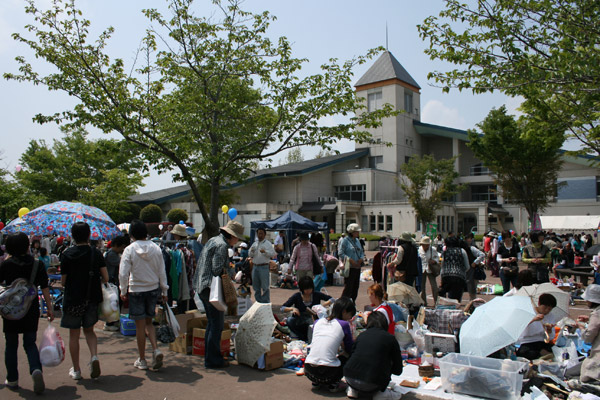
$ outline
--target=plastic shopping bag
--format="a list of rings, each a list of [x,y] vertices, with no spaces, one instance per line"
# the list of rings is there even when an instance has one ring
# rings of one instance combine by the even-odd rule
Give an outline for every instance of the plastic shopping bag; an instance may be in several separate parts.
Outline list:
[[[102,285],[102,290],[103,300],[99,307],[99,319],[100,319],[106,322],[114,322],[120,320],[119,300],[118,289],[115,285],[111,283],[106,284]]]
[[[222,311],[227,311],[227,306],[225,302],[224,297],[222,285],[221,278],[220,276],[213,276],[211,283],[209,301],[217,310]]]
[[[43,334],[39,350],[40,361],[43,366],[48,367],[58,366],[65,358],[65,348],[64,343],[57,329],[49,324]]]

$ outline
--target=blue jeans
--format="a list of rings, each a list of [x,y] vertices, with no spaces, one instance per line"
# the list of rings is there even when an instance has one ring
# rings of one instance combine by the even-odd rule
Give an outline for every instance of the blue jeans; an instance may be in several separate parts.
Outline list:
[[[511,289],[511,282],[513,287],[515,287],[516,286],[518,274],[515,274],[508,276],[505,273],[501,265],[500,270],[500,277],[503,287],[503,291],[504,293],[508,293]]]
[[[19,333],[5,333],[5,339],[6,343],[5,348],[5,364],[7,371],[7,375],[6,380],[10,382],[18,382],[18,364],[17,353],[19,341],[18,337]],[[36,341],[37,331],[32,331],[23,333],[23,347],[28,358],[30,373],[37,369],[42,370],[42,366],[40,361],[38,349],[36,345]]]
[[[252,284],[255,294],[255,301],[262,303],[270,303],[270,276],[269,265],[262,265],[258,266],[254,266],[252,272]]]
[[[209,302],[210,288],[206,288],[201,292],[199,296],[204,306],[207,317],[207,323],[205,339],[205,367],[210,368],[221,367],[224,363],[220,348],[221,336],[223,330],[224,320],[224,312],[218,310]]]

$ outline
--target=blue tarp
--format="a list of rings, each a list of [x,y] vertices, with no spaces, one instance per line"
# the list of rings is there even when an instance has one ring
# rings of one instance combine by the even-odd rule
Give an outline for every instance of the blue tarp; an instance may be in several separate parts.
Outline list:
[[[303,231],[313,232],[318,231],[324,231],[326,240],[328,237],[328,222],[315,222],[292,211],[288,211],[281,216],[273,220],[257,221],[251,222],[250,244],[254,242],[255,235],[258,228],[263,228],[268,231],[285,231],[286,235],[286,248],[290,250],[292,240],[295,238],[297,233]]]

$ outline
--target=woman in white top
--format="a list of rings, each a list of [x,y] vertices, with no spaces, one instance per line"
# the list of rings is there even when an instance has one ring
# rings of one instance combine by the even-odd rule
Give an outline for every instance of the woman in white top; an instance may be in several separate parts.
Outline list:
[[[336,392],[344,389],[339,383],[343,376],[343,366],[352,349],[353,339],[349,322],[357,312],[353,301],[346,297],[342,297],[334,303],[331,315],[327,318],[319,319],[314,325],[312,341],[309,347],[310,351],[305,361],[305,374],[312,383],[313,387],[317,388],[325,384],[331,392]],[[338,355],[341,344],[344,353]]]

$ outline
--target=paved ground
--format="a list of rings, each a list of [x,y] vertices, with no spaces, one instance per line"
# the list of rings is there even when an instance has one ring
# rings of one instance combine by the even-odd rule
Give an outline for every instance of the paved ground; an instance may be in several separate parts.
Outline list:
[[[81,340],[83,373],[84,379],[80,381],[72,381],[67,374],[70,367],[69,354],[63,363],[57,367],[45,369],[44,376],[47,388],[43,398],[52,399],[104,399],[108,396],[119,398],[154,400],[173,399],[189,399],[195,396],[200,396],[205,399],[284,399],[301,397],[306,399],[327,397],[336,398],[346,398],[344,393],[333,394],[326,392],[312,390],[309,380],[282,369],[266,372],[258,371],[246,366],[234,364],[225,370],[206,370],[203,366],[203,358],[178,354],[169,351],[166,345],[160,345],[165,355],[165,367],[157,372],[136,370],[132,365],[137,357],[134,337],[123,337],[119,333],[105,332],[100,329],[95,329],[99,339],[99,354],[103,375],[96,381],[89,380],[89,371],[84,367],[89,358],[84,340]],[[0,398],[4,400],[22,398],[40,398],[32,392],[32,384],[28,371],[28,366],[24,352],[19,349],[19,368],[21,389],[17,392],[12,392],[0,384]],[[295,291],[282,289],[274,289],[271,296],[273,304],[280,305]],[[357,303],[360,309],[368,303],[366,291],[371,282],[362,282]],[[572,316],[589,313],[584,306],[576,306],[571,311]],[[328,287],[327,289],[332,296],[337,297],[341,294],[343,287]],[[46,321],[40,321],[39,336],[46,327]],[[68,338],[67,330],[59,329],[64,340]],[[5,367],[0,367],[2,383],[5,377]],[[0,354],[4,353],[4,340],[0,340]],[[488,283],[499,283],[497,278],[488,279]],[[416,397],[404,396],[404,400]],[[58,321],[54,321],[53,325],[58,326]]]

